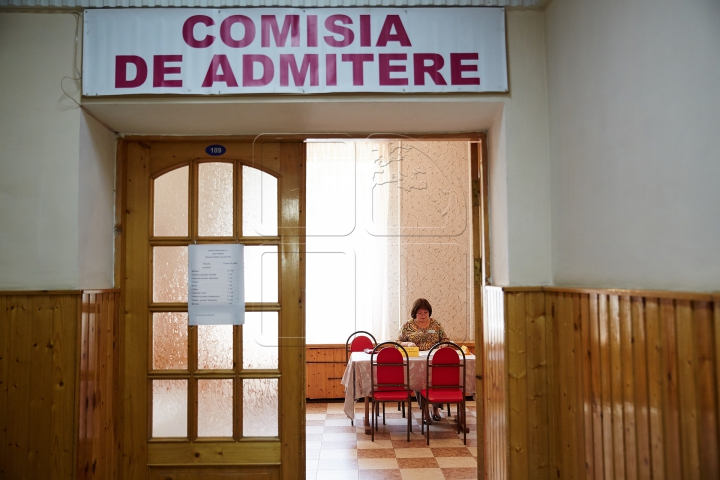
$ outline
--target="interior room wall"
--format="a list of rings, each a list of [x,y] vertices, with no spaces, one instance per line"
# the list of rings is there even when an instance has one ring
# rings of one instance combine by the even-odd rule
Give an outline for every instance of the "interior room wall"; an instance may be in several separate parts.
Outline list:
[[[553,277],[554,284],[604,287],[704,291],[717,290],[720,283],[720,151],[716,131],[720,123],[720,57],[720,3],[709,0],[674,1],[664,0],[586,2],[578,0],[554,0],[546,11],[552,199]]]
[[[12,290],[27,289],[75,289],[78,285],[78,190],[79,186],[78,163],[80,116],[78,106],[61,91],[61,83],[70,92],[77,91],[77,85],[71,78],[76,77],[74,58],[75,52],[76,18],[69,14],[46,14],[0,13],[0,95],[0,240],[0,289]]]
[[[115,159],[116,135],[84,112],[80,118],[79,184],[78,217],[78,287],[84,289],[112,288],[114,283],[113,269],[114,265],[114,227]]]

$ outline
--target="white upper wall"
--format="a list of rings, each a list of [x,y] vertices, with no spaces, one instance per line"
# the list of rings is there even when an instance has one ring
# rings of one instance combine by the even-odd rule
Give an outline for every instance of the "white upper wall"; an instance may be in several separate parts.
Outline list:
[[[75,77],[74,62],[76,18],[69,14],[14,14],[0,13],[0,120],[0,289],[76,289],[78,279],[78,161],[79,107],[62,93],[61,84],[63,77]],[[72,91],[74,82],[65,79],[64,85]]]
[[[113,252],[115,136],[93,119],[84,115],[77,104],[62,92],[61,83],[67,93],[79,99],[75,59],[80,47],[75,45],[77,18],[70,14],[0,13],[0,101],[2,105],[0,112],[0,290],[47,290],[108,288],[113,286]]]
[[[587,2],[579,0],[554,0],[546,11],[550,133],[550,156],[552,160],[552,203],[553,273],[555,285],[704,291],[717,290],[720,283],[720,145],[716,139],[720,121],[720,2],[709,0],[674,1],[664,0]]]
[[[115,188],[115,155],[116,141],[115,134],[88,115],[83,113],[80,119],[80,150],[79,165],[80,187],[78,203],[78,244],[79,248],[78,263],[78,288],[85,289],[112,288],[114,284],[114,210]]]

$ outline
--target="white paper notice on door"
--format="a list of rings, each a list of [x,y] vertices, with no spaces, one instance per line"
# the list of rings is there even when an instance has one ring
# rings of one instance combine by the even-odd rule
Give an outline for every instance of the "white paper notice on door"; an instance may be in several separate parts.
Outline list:
[[[245,304],[244,297],[244,245],[238,244],[190,244],[189,248],[188,303],[189,325],[240,325],[244,323]]]

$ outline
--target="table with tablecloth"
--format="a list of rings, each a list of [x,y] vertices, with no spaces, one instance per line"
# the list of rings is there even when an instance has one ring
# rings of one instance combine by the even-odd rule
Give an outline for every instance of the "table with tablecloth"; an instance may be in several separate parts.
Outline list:
[[[370,363],[371,355],[363,352],[353,352],[350,357],[341,381],[345,389],[344,411],[349,418],[354,419],[355,415],[355,404],[357,399],[366,397],[366,414],[365,425],[368,426],[367,409],[367,400],[372,390],[371,386]],[[428,351],[421,351],[418,357],[409,357],[410,363],[410,378],[409,385],[412,391],[419,391],[425,388]],[[475,355],[466,355],[465,382],[466,396],[475,396]],[[352,387],[353,371],[355,375],[354,397]]]

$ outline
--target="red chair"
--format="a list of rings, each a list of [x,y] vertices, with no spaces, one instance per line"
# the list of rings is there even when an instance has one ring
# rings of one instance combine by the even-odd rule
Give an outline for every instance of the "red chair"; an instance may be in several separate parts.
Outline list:
[[[463,427],[464,442],[466,445],[466,422],[465,399],[466,395],[465,376],[465,355],[460,346],[452,342],[446,341],[435,344],[428,352],[426,374],[426,388],[420,391],[423,406],[445,403],[457,405],[457,411],[456,420],[458,424],[458,428]],[[421,430],[424,434],[426,416],[430,415],[427,407],[422,407],[422,425]],[[429,445],[430,433],[430,422],[427,421],[427,445]],[[462,354],[462,361],[459,359]]]
[[[412,416],[411,412],[412,392],[409,386],[409,363],[405,349],[396,342],[383,342],[375,347],[371,355],[371,389],[372,413],[377,411],[379,404],[383,403],[383,424],[385,424],[385,402],[407,402],[407,419],[408,423],[407,440],[410,441],[410,433],[412,429]],[[378,427],[377,415],[373,413],[371,428],[372,435],[370,440],[374,441],[374,434]]]
[[[373,349],[377,343],[374,336],[370,333],[366,331],[356,331],[349,336],[346,342],[346,366],[352,352],[361,352],[367,349]],[[356,399],[355,392],[355,372],[353,371],[352,387],[353,389],[353,399]],[[351,425],[354,425],[354,419],[351,419]]]

